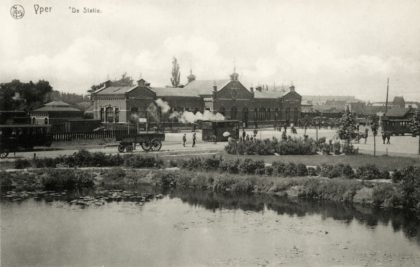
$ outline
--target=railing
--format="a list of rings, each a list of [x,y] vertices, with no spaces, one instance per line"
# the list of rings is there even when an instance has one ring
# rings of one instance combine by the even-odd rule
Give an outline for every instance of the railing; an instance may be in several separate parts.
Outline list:
[[[82,140],[105,139],[115,138],[116,135],[121,134],[126,134],[128,130],[114,130],[116,131],[112,131],[90,132],[81,132],[59,133],[53,133],[53,141],[63,141]]]

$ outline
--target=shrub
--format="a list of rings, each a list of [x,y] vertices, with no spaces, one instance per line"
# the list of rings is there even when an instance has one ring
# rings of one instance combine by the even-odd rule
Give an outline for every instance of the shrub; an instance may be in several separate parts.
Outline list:
[[[22,169],[30,167],[31,165],[30,161],[26,159],[17,159],[15,162],[15,168],[18,169]]]
[[[381,179],[388,179],[392,178],[390,176],[390,174],[388,170],[384,170],[380,172],[380,175]]]
[[[153,183],[157,186],[159,186],[163,188],[172,188],[176,187],[178,178],[179,178],[179,174],[175,172],[162,171],[154,174],[152,178]]]
[[[276,161],[275,160],[272,164],[273,170],[274,175],[283,176],[285,171],[286,164],[282,162]]]
[[[341,154],[341,145],[339,141],[335,142],[334,141],[333,148],[334,154],[337,155]]]
[[[400,193],[399,193],[393,185],[389,184],[379,184],[374,187],[372,196],[374,205],[380,207],[394,208],[400,206],[402,202],[402,197]]]
[[[125,177],[126,177],[126,173],[123,169],[119,168],[114,168],[104,171],[103,176],[102,174],[103,178],[102,183],[107,184],[117,184],[122,183]]]
[[[358,148],[355,148],[351,143],[349,144],[344,144],[342,149],[344,154],[349,155],[354,155],[358,154]]]
[[[194,170],[201,169],[202,167],[202,162],[201,158],[195,157],[193,157],[186,160],[182,161],[182,168],[188,169],[190,170]]]
[[[320,167],[320,168],[319,172],[320,176],[325,177],[329,177],[331,172],[333,168],[333,166],[331,165],[326,164],[322,164]]]
[[[367,180],[377,179],[381,178],[381,173],[378,168],[374,165],[370,164],[366,164],[368,165],[361,166],[357,169],[356,173],[356,177],[360,179]]]
[[[335,178],[343,176],[343,172],[344,166],[343,164],[337,164],[339,165],[334,165],[329,172],[327,177],[330,178]]]
[[[169,166],[172,167],[178,167],[178,161],[172,159],[170,160],[169,161]]]
[[[299,196],[305,198],[327,200],[343,202],[352,202],[353,198],[356,193],[362,186],[361,184],[355,181],[350,180],[336,179],[327,181],[318,179],[311,179],[306,181],[302,190]]]
[[[346,164],[348,165],[344,165],[342,171],[343,176],[347,178],[354,178],[354,176],[355,174],[353,169],[350,165]]]
[[[411,166],[402,170],[403,177],[400,184],[401,185],[403,204],[406,207],[410,209],[417,209],[418,212],[420,212],[420,168]]]
[[[59,190],[66,189],[71,190],[75,189],[88,188],[92,187],[94,184],[94,179],[92,174],[84,171],[66,170],[49,169],[41,178],[41,182],[44,188],[48,190]]]
[[[264,171],[265,175],[270,176],[272,176],[274,172],[274,168],[271,166],[265,166],[265,167]]]
[[[316,168],[312,167],[309,167],[307,168],[308,172],[308,176],[317,176],[318,174]]]
[[[239,173],[239,168],[240,160],[238,159],[234,160],[230,160],[222,161],[219,167],[220,170],[225,172],[232,173],[234,174]]]
[[[297,165],[295,163],[291,163],[291,162],[289,163],[285,166],[284,173],[285,176],[289,176],[294,177],[292,176],[297,176]]]
[[[264,170],[265,165],[264,162],[265,161],[259,160],[260,161],[255,161],[249,158],[247,158],[242,162],[240,163],[239,168],[240,172],[246,174],[256,174],[256,171],[260,169]],[[264,171],[263,173],[265,173]]]
[[[394,183],[399,183],[403,178],[403,176],[402,171],[396,169],[396,170],[393,171],[391,178]]]
[[[212,157],[205,158],[203,164],[202,168],[205,170],[216,170],[218,169],[220,165],[223,160],[223,158],[221,157],[217,158],[216,156],[212,156]]]
[[[307,176],[308,174],[308,170],[306,166],[307,165],[305,165],[301,163],[299,163],[298,165],[297,163],[296,172],[297,176]]]
[[[283,155],[289,154],[294,155],[308,155],[316,153],[316,145],[313,139],[291,138],[281,139],[280,141],[275,138],[271,139],[273,140],[267,139],[261,140],[257,139],[252,141],[243,140],[237,141],[230,141],[225,147],[226,152],[230,154],[246,154],[250,155],[254,154],[263,155],[272,155],[276,153]]]
[[[11,180],[11,175],[4,171],[0,171],[0,188],[1,188],[0,192],[3,192],[12,188],[13,187],[12,178]]]
[[[140,155],[128,155],[124,156],[124,165],[128,167],[137,168],[159,168],[163,166],[163,162],[161,159],[153,157],[144,157]]]

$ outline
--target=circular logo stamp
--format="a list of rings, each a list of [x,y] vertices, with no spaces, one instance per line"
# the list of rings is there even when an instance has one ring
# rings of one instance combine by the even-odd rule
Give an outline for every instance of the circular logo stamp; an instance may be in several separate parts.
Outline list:
[[[24,10],[23,6],[19,5],[20,4],[16,4],[11,7],[10,12],[11,16],[16,19],[20,19],[23,18],[24,14],[25,14],[25,10]]]

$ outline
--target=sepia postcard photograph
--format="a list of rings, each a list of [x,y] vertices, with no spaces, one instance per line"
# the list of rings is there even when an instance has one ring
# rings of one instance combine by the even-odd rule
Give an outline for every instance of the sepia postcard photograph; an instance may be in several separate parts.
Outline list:
[[[0,0],[0,267],[144,267],[283,266],[353,266],[420,267],[420,0],[31,0]]]

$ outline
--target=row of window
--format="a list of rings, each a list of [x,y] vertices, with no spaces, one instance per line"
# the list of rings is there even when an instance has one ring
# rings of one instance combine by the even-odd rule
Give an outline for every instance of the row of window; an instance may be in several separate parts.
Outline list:
[[[277,108],[273,110],[269,108],[260,108],[254,110],[254,117],[261,121],[270,120],[279,120],[283,119],[288,120],[297,120],[299,112],[298,108],[285,108],[285,118],[282,118],[282,112]],[[100,109],[100,120],[103,122],[116,122],[116,123],[120,121],[120,113],[119,108],[109,107],[104,107]],[[247,121],[249,118],[249,113],[248,108],[243,108],[241,114],[238,113],[238,109],[235,107],[230,108],[230,112],[226,112],[226,108],[221,107],[218,112],[225,116],[230,116],[230,119],[235,120],[239,120]],[[140,116],[138,108],[133,107],[131,110],[131,114],[136,114]],[[172,110],[174,111],[181,110],[190,111],[189,108],[181,109],[183,108],[176,108]],[[195,113],[199,111],[196,107],[191,111]],[[145,111],[140,113],[146,113]]]
[[[100,109],[100,120],[103,122],[114,122],[118,123],[119,121],[119,117],[120,113],[119,108],[109,107],[104,107]]]
[[[281,111],[277,108],[273,110],[269,109],[271,108],[266,109],[264,108],[254,109],[254,118],[261,121],[270,120],[280,120],[282,119],[282,115]],[[248,108],[243,108],[242,113],[242,118],[238,117],[238,111],[236,107],[231,108],[229,113],[227,113],[224,107],[221,107],[218,112],[225,116],[230,114],[230,119],[234,120],[239,119],[241,119],[244,121],[247,121],[249,117],[249,113]],[[292,108],[286,108],[285,111],[285,120],[297,120],[298,118],[299,112],[298,108],[290,109]]]

